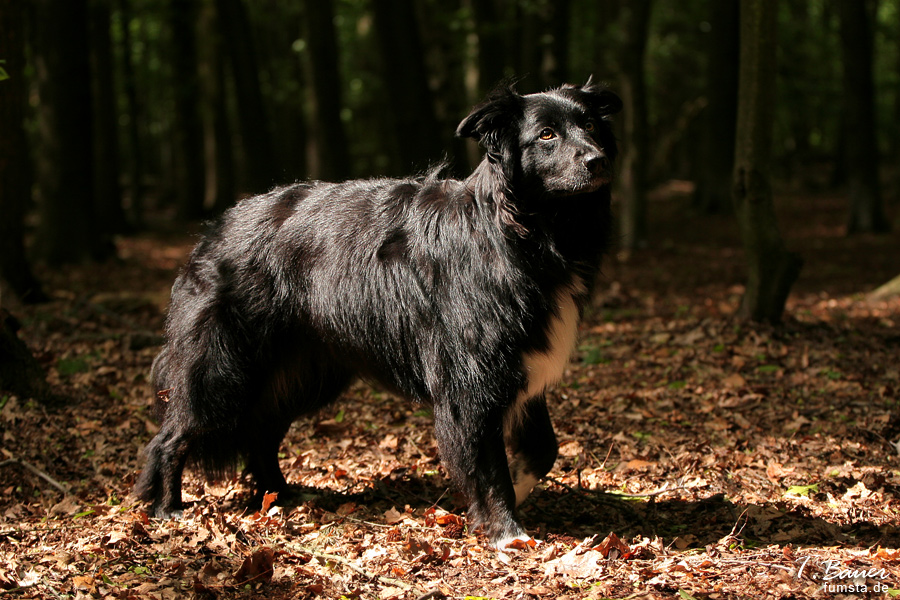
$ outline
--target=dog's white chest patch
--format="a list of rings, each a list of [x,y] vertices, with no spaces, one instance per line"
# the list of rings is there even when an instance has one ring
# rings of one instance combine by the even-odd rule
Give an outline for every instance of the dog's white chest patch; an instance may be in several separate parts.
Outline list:
[[[527,400],[540,394],[549,386],[560,380],[576,343],[578,330],[579,310],[574,297],[585,292],[584,281],[576,277],[570,285],[559,288],[554,298],[554,312],[547,326],[547,332],[549,347],[543,351],[524,354],[523,363],[527,384],[519,400]]]

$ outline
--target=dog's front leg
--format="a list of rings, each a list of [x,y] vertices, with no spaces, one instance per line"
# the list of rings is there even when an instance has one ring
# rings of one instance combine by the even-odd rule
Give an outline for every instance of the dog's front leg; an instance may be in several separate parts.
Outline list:
[[[498,408],[486,408],[477,401],[458,403],[444,401],[435,403],[435,433],[438,443],[442,463],[456,486],[465,493],[469,501],[468,515],[470,522],[482,527],[492,543],[501,549],[516,539],[530,540],[515,516],[516,497],[508,465],[503,437],[503,411]]]

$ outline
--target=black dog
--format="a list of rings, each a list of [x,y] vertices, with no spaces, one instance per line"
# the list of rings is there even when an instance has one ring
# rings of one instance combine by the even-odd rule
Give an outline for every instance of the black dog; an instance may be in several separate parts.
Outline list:
[[[487,150],[483,161],[466,180],[440,179],[436,170],[423,178],[358,180],[338,184],[318,182],[291,185],[238,203],[199,243],[173,286],[166,344],[153,364],[153,383],[160,392],[164,414],[161,430],[147,447],[147,463],[135,487],[139,497],[152,502],[152,514],[163,519],[181,515],[181,474],[189,457],[214,476],[243,459],[260,492],[284,490],[286,483],[277,461],[278,448],[292,421],[333,401],[355,376],[371,379],[400,394],[432,406],[441,461],[454,482],[470,499],[469,515],[499,547],[527,537],[514,510],[556,461],[557,445],[544,397],[545,388],[560,378],[575,342],[579,315],[608,240],[611,170],[617,147],[607,118],[622,108],[618,96],[588,81],[583,87],[567,85],[544,93],[520,95],[508,87],[494,92],[460,124],[456,135],[478,139]]]

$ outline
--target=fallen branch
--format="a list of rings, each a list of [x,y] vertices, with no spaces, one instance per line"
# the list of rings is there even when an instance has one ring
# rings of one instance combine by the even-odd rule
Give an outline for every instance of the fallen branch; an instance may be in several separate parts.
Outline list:
[[[882,285],[873,291],[869,293],[868,298],[870,300],[881,300],[900,295],[900,276],[898,276]]]
[[[360,567],[354,564],[348,559],[341,556],[319,552],[298,544],[287,544],[286,547],[291,547],[317,558],[333,561],[346,566],[361,575],[371,580],[376,579],[383,583],[397,587],[409,591],[415,591],[414,587],[400,580],[371,573]],[[431,597],[427,593],[425,597]]]
[[[609,494],[617,497],[636,498],[645,498],[658,496],[668,492],[688,489],[684,486],[667,487],[668,483],[662,487],[652,492],[636,494],[632,494],[613,492],[606,492]]]
[[[0,461],[0,467],[6,466],[12,464],[16,464],[26,468],[46,481],[58,490],[64,495],[68,495],[67,490],[60,483],[44,472],[27,462],[14,458]]]

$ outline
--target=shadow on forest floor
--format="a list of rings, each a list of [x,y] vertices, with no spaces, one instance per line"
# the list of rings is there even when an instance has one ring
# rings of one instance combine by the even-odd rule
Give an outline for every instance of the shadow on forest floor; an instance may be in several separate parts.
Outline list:
[[[900,299],[870,302],[863,295],[900,272],[900,235],[843,237],[843,205],[838,196],[778,195],[781,223],[789,248],[802,254],[806,262],[781,327],[748,325],[733,318],[743,286],[742,250],[731,218],[693,216],[683,195],[659,193],[651,203],[651,247],[609,260],[565,381],[548,395],[561,452],[550,477],[521,508],[523,523],[548,544],[503,556],[488,550],[484,539],[466,530],[463,502],[449,491],[434,444],[429,411],[362,384],[355,385],[337,404],[294,424],[283,445],[281,465],[292,487],[284,506],[265,516],[245,507],[250,488],[239,479],[206,484],[191,470],[185,477],[186,517],[180,522],[152,521],[129,494],[143,448],[156,430],[146,376],[159,344],[170,286],[195,237],[149,234],[118,239],[119,259],[102,266],[41,273],[54,300],[44,306],[12,308],[23,324],[22,335],[48,371],[51,383],[76,401],[61,407],[44,407],[11,395],[0,396],[0,458],[26,462],[67,489],[65,497],[34,472],[7,462],[0,472],[0,588],[16,594],[178,598],[188,596],[417,598],[433,590],[454,597],[623,597],[640,591],[669,597],[682,591],[693,596],[815,598],[822,581],[798,576],[798,559],[814,556],[862,568],[886,568],[892,587],[900,587],[900,461],[894,444],[900,436],[897,408],[900,391]],[[596,539],[613,532],[623,544],[615,555]]]

